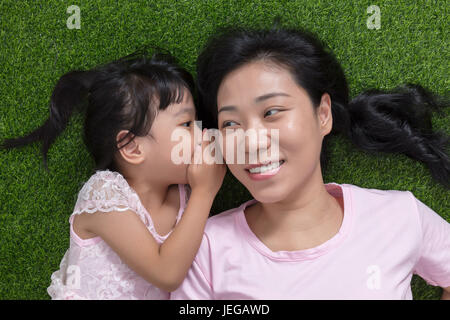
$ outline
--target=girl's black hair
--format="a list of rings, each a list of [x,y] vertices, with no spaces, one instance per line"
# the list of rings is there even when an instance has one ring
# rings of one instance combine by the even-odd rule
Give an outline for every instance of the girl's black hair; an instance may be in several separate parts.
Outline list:
[[[194,82],[192,76],[188,72],[177,65],[174,58],[167,52],[162,49],[146,46],[129,55],[107,64],[98,66],[88,71],[72,71],[65,74],[59,79],[52,93],[50,101],[50,115],[44,124],[24,137],[5,139],[2,144],[3,149],[23,146],[41,140],[45,167],[48,171],[47,162],[47,154],[51,145],[67,125],[71,116],[75,110],[86,111],[85,118],[83,140],[95,162],[95,170],[108,169],[118,171],[114,158],[114,153],[118,150],[116,138],[118,133],[122,130],[129,130],[128,134],[122,138],[120,142],[130,137],[129,144],[135,136],[144,136],[148,134],[158,110],[163,110],[173,103],[180,103],[183,99],[183,88],[187,89],[194,95]],[[149,49],[153,49],[153,54],[149,54]]]
[[[290,71],[299,86],[306,90],[315,108],[319,106],[322,94],[326,93],[330,94],[332,105],[333,127],[331,133],[325,136],[320,157],[321,167],[325,170],[328,160],[327,143],[332,135],[339,133],[345,135],[358,147],[370,153],[380,152],[395,153],[402,153],[411,158],[423,162],[429,169],[433,178],[450,189],[450,163],[448,151],[450,138],[446,135],[432,130],[431,115],[433,110],[441,112],[443,107],[448,107],[448,100],[433,94],[420,85],[408,84],[396,88],[390,91],[370,90],[362,93],[353,99],[349,100],[349,90],[344,72],[332,51],[311,32],[299,29],[288,29],[276,27],[268,30],[236,29],[223,30],[216,36],[211,38],[199,56],[197,63],[197,87],[199,98],[200,117],[207,121],[207,126],[217,128],[217,95],[219,87],[226,75],[243,65],[254,61],[263,60],[283,66]]]

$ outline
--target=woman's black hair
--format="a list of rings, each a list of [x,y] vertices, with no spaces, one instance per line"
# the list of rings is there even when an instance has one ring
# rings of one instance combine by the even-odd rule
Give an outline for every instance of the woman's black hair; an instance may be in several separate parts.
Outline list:
[[[439,111],[448,106],[448,100],[433,94],[420,85],[408,84],[396,88],[390,91],[369,90],[360,94],[350,101],[347,81],[343,70],[330,48],[314,34],[306,30],[275,27],[267,30],[235,29],[222,30],[209,40],[197,61],[197,88],[199,95],[200,118],[207,122],[207,126],[217,128],[217,96],[219,87],[226,75],[247,63],[262,60],[281,65],[290,71],[298,85],[306,90],[315,108],[319,106],[323,93],[329,93],[332,104],[333,127],[330,134],[325,136],[320,157],[321,166],[324,171],[328,161],[327,143],[331,136],[339,133],[345,135],[358,147],[370,153],[380,152],[401,153],[413,159],[423,162],[429,169],[433,178],[450,189],[450,163],[448,151],[450,137],[440,132],[433,132],[431,120],[432,111]]]
[[[135,136],[144,136],[148,134],[158,110],[163,110],[173,103],[180,103],[183,99],[184,87],[194,94],[194,82],[190,73],[178,66],[175,61],[174,57],[162,49],[149,46],[145,46],[131,54],[109,63],[95,67],[87,71],[72,71],[61,76],[53,90],[50,101],[50,115],[44,124],[27,135],[19,138],[5,139],[2,144],[2,148],[11,148],[23,146],[41,140],[45,167],[48,171],[47,162],[47,154],[50,147],[57,137],[62,133],[74,111],[85,111],[84,129],[83,140],[95,162],[95,170],[108,169],[118,171],[114,158],[118,143],[130,137],[127,144],[133,140]],[[117,134],[122,130],[130,130],[120,141],[116,141]]]

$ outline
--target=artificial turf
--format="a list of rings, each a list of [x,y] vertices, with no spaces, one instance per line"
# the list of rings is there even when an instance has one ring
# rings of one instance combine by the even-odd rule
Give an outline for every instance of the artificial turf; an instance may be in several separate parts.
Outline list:
[[[320,0],[284,1],[214,1],[210,0],[184,1],[162,0],[156,1],[28,1],[4,0],[0,2],[0,105],[0,139],[24,135],[44,122],[49,114],[48,104],[53,87],[60,76],[73,69],[86,69],[131,53],[141,45],[150,43],[168,49],[179,59],[180,63],[195,75],[195,60],[207,38],[218,28],[233,25],[260,27],[270,27],[275,17],[280,17],[284,26],[307,28],[317,33],[335,52],[347,75],[352,97],[367,88],[389,89],[406,82],[418,83],[441,95],[448,94],[449,29],[449,1],[326,1]],[[43,169],[39,143],[12,151],[0,150],[0,299],[48,299],[47,291],[51,273],[58,269],[60,261],[69,244],[68,218],[72,211],[79,190],[91,173],[94,164],[81,139],[82,115],[76,115],[49,151],[49,173]],[[449,192],[432,180],[425,166],[402,155],[388,155],[370,156],[356,149],[344,138],[335,138],[331,148],[331,161],[324,175],[325,182],[347,183],[369,188],[407,190],[450,222]],[[247,191],[228,174],[214,203],[213,214],[237,206],[250,197]],[[414,275],[412,285],[413,299],[439,299],[442,289],[428,285],[420,278]],[[370,14],[365,10],[374,3],[381,8],[381,29],[368,29],[366,22]],[[78,5],[81,11],[81,29],[69,29],[65,23],[71,14],[66,11],[70,5]],[[449,107],[443,116],[433,116],[433,128],[449,133]]]

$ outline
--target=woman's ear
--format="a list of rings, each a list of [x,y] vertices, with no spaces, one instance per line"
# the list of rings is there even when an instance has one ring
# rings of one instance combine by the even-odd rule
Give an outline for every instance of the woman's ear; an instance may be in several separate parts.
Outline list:
[[[321,132],[324,136],[330,133],[332,128],[332,118],[331,99],[330,95],[328,93],[324,93],[321,98],[320,106],[319,106],[317,114]]]
[[[124,161],[125,161],[131,164],[141,164],[144,160],[144,154],[142,148],[137,138],[132,134],[125,138],[125,136],[130,132],[127,130],[122,130],[117,134],[116,139],[118,150]]]

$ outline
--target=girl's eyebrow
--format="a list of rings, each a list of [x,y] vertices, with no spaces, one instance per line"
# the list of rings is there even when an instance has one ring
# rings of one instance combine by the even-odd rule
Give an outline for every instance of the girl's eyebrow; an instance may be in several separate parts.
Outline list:
[[[282,96],[291,97],[291,96],[285,93],[281,92],[273,92],[271,93],[266,94],[256,97],[254,100],[255,103],[259,103],[265,100],[278,96]],[[234,106],[224,106],[218,110],[218,114],[223,111],[229,111],[236,112],[237,110],[238,109]]]
[[[192,113],[194,114],[195,112],[193,108],[183,108],[183,109],[177,112],[174,116],[177,117],[181,115],[181,114],[188,113]]]

